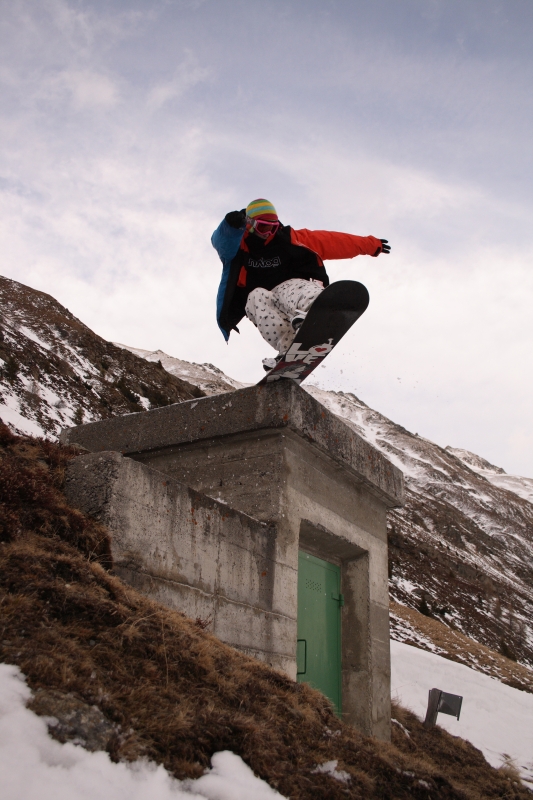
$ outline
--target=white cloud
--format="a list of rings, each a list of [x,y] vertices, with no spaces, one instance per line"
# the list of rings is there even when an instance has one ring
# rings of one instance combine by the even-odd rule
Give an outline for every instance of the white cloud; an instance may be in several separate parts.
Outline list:
[[[140,10],[121,8],[120,4],[108,3],[105,9],[94,3],[75,4],[66,0],[44,0],[42,4],[44,11],[48,16],[53,31],[59,38],[62,52],[66,46],[80,58],[86,59],[98,52],[102,44],[107,47],[112,43],[116,43],[134,35],[143,22],[154,18],[155,7],[148,3]],[[26,25],[30,24],[31,15],[24,15],[23,19]]]
[[[201,82],[206,81],[210,75],[209,69],[199,66],[194,56],[190,51],[186,51],[186,58],[177,68],[171,80],[160,83],[151,89],[148,96],[148,107],[155,110],[160,108],[171,101],[180,98],[189,90]]]
[[[45,0],[43,6],[50,16],[52,23],[62,35],[64,39],[77,46],[90,47],[94,38],[94,24],[91,18],[92,16],[90,12],[73,7],[73,5],[65,0]]]
[[[65,70],[54,76],[50,76],[43,80],[39,94],[43,97],[51,100],[58,99],[66,95],[74,111],[80,111],[102,109],[109,109],[118,103],[119,93],[117,82],[106,75],[85,68],[84,70]]]

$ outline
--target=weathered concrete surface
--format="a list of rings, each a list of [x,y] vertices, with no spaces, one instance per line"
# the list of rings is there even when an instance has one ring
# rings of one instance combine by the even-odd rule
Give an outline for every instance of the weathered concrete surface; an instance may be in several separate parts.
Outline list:
[[[62,433],[62,441],[79,443],[92,452],[112,450],[131,455],[167,449],[187,443],[262,430],[289,429],[334,460],[353,471],[372,491],[380,494],[387,505],[392,506],[403,503],[403,474],[380,453],[302,389],[288,380],[281,380],[276,383],[263,386],[254,386],[233,392],[181,403],[133,415],[113,418],[68,429]]]
[[[341,569],[341,590],[346,598],[342,613],[342,672],[343,718],[365,733],[385,739],[390,739],[390,677],[388,569],[386,521],[386,506],[349,472],[340,470],[326,456],[310,451],[301,440],[293,441],[292,437],[285,437],[287,471],[286,486],[278,528],[298,531],[298,548],[339,565]]]
[[[195,617],[218,613],[215,633],[225,640],[282,668],[295,679],[298,549],[340,565],[345,606],[342,611],[342,661],[343,717],[365,733],[390,739],[390,673],[386,510],[403,502],[403,475],[386,458],[300,388],[285,380],[273,385],[255,387],[139,414],[66,430],[62,440],[81,444],[93,452],[93,460],[99,450],[114,448],[131,457],[119,463],[143,462],[153,477],[140,479],[143,467],[138,463],[129,472],[122,466],[124,507],[133,502],[152,508],[136,519],[145,520],[134,536],[142,568],[121,567],[123,576],[151,595]],[[167,526],[158,506],[164,503],[158,488],[165,479],[173,479],[201,493],[202,500],[189,503],[220,515],[228,506],[241,512],[239,534],[244,539],[256,537],[253,552],[261,553],[262,562],[247,557],[246,566],[237,567],[229,545],[235,538],[225,532],[222,519],[216,533],[206,510],[200,521],[212,538],[204,539],[186,523],[185,501]],[[210,573],[211,551],[224,553],[217,583]],[[197,566],[182,576],[180,547],[196,552],[187,558]],[[258,573],[269,578],[270,596],[259,593]],[[142,552],[151,520],[157,519],[152,544]],[[114,530],[132,529],[139,523],[116,520]],[[188,597],[199,595],[194,602],[179,595],[181,583],[188,585]],[[241,617],[240,606],[250,608],[249,616]],[[216,544],[216,538],[229,537],[223,547]],[[163,589],[163,582],[173,580],[172,589]],[[161,546],[159,539],[180,544]],[[246,553],[252,544],[240,542]]]
[[[296,577],[293,567],[274,558],[277,529],[249,517],[195,491],[159,472],[112,451],[80,456],[69,463],[65,491],[70,502],[98,519],[109,528],[112,536],[112,553],[116,573],[127,582],[153,598],[184,613],[194,619],[210,620],[209,629],[222,640],[286,672],[292,672],[296,634]]]

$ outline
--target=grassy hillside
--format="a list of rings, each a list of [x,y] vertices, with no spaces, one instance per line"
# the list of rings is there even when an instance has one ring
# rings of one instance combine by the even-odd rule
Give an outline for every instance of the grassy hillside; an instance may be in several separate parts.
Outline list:
[[[113,577],[107,534],[101,526],[67,505],[61,489],[65,464],[77,451],[40,440],[15,436],[4,426],[0,426],[0,660],[19,665],[36,695],[34,706],[39,713],[61,715],[61,707],[85,711],[86,726],[100,726],[102,745],[114,760],[131,760],[144,756],[162,764],[178,778],[200,776],[214,752],[228,748],[239,755],[264,779],[289,798],[395,798],[526,798],[532,795],[518,784],[512,772],[493,770],[473,746],[437,728],[427,733],[413,714],[396,707],[392,745],[363,737],[336,718],[324,696],[235,651],[205,631],[203,620],[194,621],[151,602]],[[316,774],[316,766],[334,760],[350,777],[345,784],[329,774]],[[69,738],[67,723],[58,735]]]

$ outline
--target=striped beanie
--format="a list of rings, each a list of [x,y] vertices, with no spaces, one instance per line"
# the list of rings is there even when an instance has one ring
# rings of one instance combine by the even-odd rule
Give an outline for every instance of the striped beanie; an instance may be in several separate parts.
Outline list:
[[[259,198],[249,203],[246,209],[246,216],[252,219],[259,218],[274,222],[278,221],[278,216],[275,207],[267,200],[263,198]]]

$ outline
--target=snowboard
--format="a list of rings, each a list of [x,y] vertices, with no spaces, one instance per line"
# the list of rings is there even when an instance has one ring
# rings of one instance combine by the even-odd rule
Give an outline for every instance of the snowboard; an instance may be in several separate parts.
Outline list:
[[[357,281],[343,280],[332,284],[319,294],[312,304],[303,323],[296,333],[292,344],[274,368],[268,372],[258,385],[263,385],[283,378],[290,379],[299,384],[314,370],[333,349],[366,309],[369,303],[369,295],[365,286]]]

